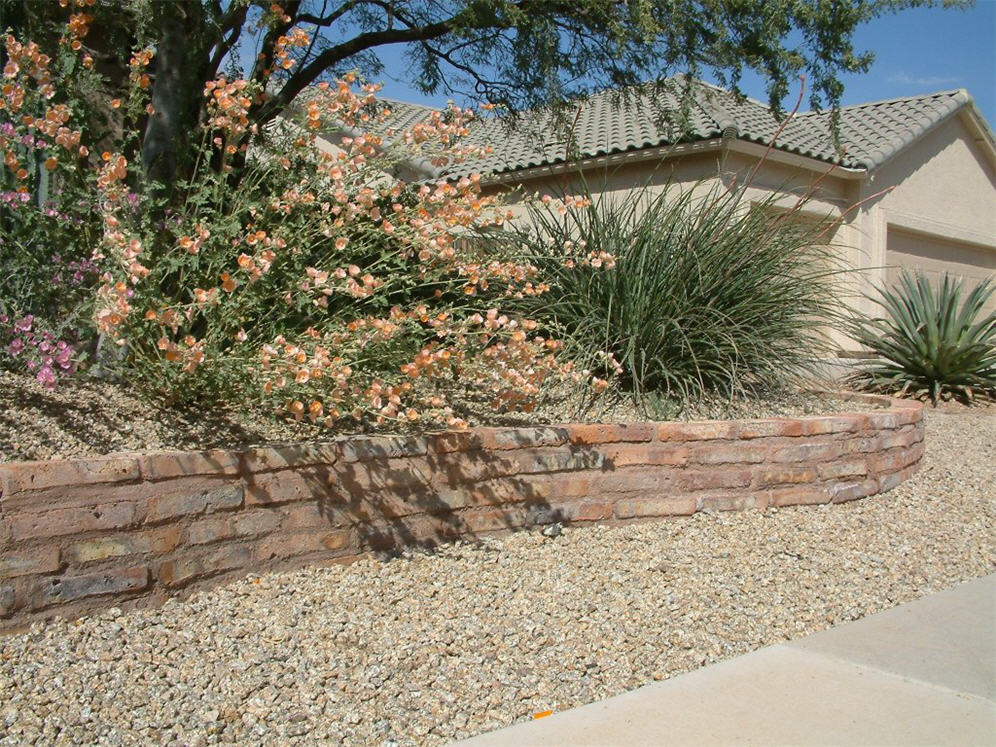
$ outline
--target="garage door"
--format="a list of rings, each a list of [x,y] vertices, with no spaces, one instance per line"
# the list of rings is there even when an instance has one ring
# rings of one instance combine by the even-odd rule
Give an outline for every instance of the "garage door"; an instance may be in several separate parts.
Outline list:
[[[986,278],[992,278],[996,272],[996,249],[948,240],[938,237],[908,232],[891,227],[888,232],[887,253],[887,278],[890,285],[894,283],[902,269],[919,270],[936,283],[946,271],[954,276],[966,278],[968,282],[974,284]],[[986,312],[996,311],[996,292],[987,303]]]

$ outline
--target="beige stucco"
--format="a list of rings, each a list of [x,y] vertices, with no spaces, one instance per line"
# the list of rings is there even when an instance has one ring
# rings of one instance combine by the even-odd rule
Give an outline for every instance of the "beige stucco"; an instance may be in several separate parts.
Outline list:
[[[743,182],[752,174],[748,199],[760,199],[775,190],[784,194],[780,204],[791,208],[799,194],[813,194],[805,208],[813,217],[834,216],[841,222],[831,240],[845,265],[860,271],[841,285],[841,294],[851,305],[868,312],[876,307],[861,294],[882,287],[896,276],[896,265],[910,266],[938,276],[943,270],[975,280],[992,275],[996,266],[996,165],[992,143],[974,121],[972,112],[966,108],[926,133],[874,170],[830,169],[827,164],[812,159],[774,152],[756,169],[765,148],[732,141],[715,140],[675,149],[635,154],[585,163],[580,178],[577,167],[528,170],[490,185],[491,192],[515,188],[554,195],[580,192],[584,181],[592,192],[618,200],[630,199],[645,185],[653,194],[669,185],[680,190],[695,184],[703,189]],[[835,339],[843,351],[853,351],[855,345],[839,334]]]

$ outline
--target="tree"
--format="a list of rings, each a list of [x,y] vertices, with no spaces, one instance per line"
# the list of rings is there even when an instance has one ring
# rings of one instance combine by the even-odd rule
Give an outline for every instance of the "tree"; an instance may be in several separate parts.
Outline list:
[[[260,127],[281,114],[300,93],[317,81],[354,70],[373,80],[385,70],[379,54],[391,47],[403,47],[412,83],[422,91],[486,100],[512,109],[558,103],[589,90],[655,80],[680,70],[694,74],[707,70],[735,91],[745,69],[765,75],[770,101],[776,110],[794,77],[805,71],[810,79],[813,105],[838,106],[843,89],[840,74],[866,71],[873,55],[854,50],[854,29],[867,20],[906,7],[936,4],[931,0],[524,0],[68,0],[60,0],[63,24],[68,13],[82,18],[80,39],[112,81],[127,81],[129,56],[136,47],[155,51],[149,71],[153,112],[146,121],[140,143],[147,179],[169,184],[188,170],[189,138],[205,115],[204,85],[221,74],[248,79],[264,91],[248,111],[249,122]],[[0,0],[1,24],[31,29],[36,40],[47,27],[49,40],[59,38],[52,25],[61,15],[54,2]]]

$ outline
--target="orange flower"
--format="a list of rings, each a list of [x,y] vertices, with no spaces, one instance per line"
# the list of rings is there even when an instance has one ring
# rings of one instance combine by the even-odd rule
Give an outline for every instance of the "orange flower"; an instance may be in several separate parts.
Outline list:
[[[230,293],[234,291],[237,286],[237,282],[233,279],[229,273],[222,273],[221,278],[221,283],[222,287],[225,291]]]

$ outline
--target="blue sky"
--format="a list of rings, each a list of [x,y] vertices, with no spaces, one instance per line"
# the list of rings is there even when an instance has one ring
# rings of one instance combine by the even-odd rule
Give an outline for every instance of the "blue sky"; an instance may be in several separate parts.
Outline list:
[[[877,58],[866,74],[845,76],[844,105],[966,87],[991,125],[996,128],[996,0],[979,0],[975,6],[966,10],[934,8],[907,10],[877,19],[858,29],[855,38],[857,50],[872,50]],[[445,96],[425,97],[410,89],[404,82],[402,73],[396,81],[385,76],[382,96],[439,105],[445,104]],[[767,97],[761,79],[745,76],[742,88],[747,95],[766,101]],[[388,70],[404,68],[397,56],[384,55]],[[791,109],[794,98],[783,103]]]

